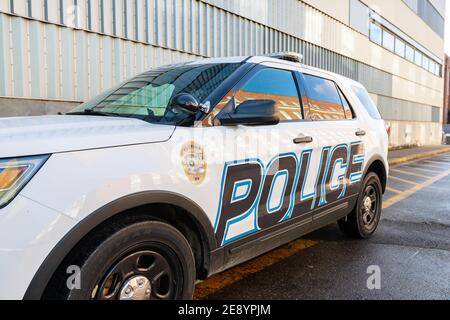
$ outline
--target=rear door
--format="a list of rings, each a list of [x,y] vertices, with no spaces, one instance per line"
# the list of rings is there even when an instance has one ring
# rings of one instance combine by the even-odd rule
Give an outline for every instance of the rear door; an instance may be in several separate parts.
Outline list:
[[[320,156],[317,183],[318,190],[315,204],[314,221],[328,215],[333,219],[338,215],[347,213],[353,206],[358,192],[364,165],[364,148],[365,132],[362,127],[362,123],[356,116],[344,92],[333,77],[315,71],[308,70],[303,73],[302,78],[308,98],[308,117],[317,125],[317,139]]]

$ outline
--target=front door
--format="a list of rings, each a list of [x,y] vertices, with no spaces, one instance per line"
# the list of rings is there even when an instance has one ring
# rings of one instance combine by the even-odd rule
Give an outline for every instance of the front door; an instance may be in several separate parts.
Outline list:
[[[315,183],[318,167],[316,159],[319,155],[318,147],[317,130],[313,122],[305,121],[301,98],[294,68],[290,71],[289,66],[274,63],[257,66],[233,91],[222,105],[232,103],[236,107],[246,100],[273,100],[280,123],[274,126],[249,127],[245,126],[224,127],[224,136],[235,141],[234,152],[230,152],[222,170],[222,184],[219,198],[217,218],[214,227],[218,243],[222,246],[234,243],[245,243],[271,234],[284,227],[289,227],[290,222],[302,220],[303,225],[313,221],[310,214],[316,195]]]

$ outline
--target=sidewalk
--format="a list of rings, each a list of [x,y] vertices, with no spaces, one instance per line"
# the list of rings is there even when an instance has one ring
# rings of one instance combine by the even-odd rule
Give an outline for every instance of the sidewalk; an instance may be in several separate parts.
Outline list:
[[[450,153],[450,145],[439,145],[437,146],[427,146],[398,150],[390,151],[388,155],[388,160],[390,165],[393,165],[405,162],[423,158],[430,157],[434,155],[445,153]]]

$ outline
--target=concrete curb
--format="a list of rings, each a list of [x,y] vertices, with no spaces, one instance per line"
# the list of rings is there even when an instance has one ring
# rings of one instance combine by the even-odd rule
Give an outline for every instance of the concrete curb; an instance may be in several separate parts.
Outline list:
[[[446,153],[450,153],[450,148],[446,148],[448,149],[444,149],[433,151],[423,153],[415,154],[412,155],[399,158],[388,160],[388,162],[390,166],[407,162],[414,160],[425,158],[437,155]]]

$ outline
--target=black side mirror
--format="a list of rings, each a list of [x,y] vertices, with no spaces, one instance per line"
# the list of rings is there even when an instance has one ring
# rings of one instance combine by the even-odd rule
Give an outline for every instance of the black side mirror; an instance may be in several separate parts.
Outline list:
[[[180,93],[171,98],[170,105],[173,109],[192,115],[193,115],[197,114],[200,109],[200,106],[198,102],[192,95],[184,93]]]
[[[275,109],[275,101],[271,100],[247,100],[239,105],[237,108],[231,111],[220,113],[217,118],[223,126],[244,125],[255,126],[270,125],[274,125],[279,124],[280,120],[278,116],[276,116]]]

